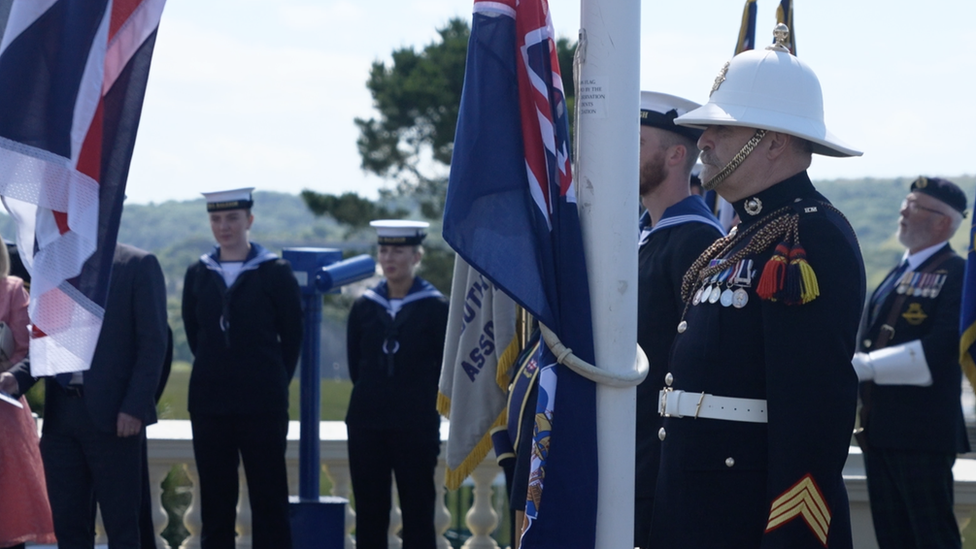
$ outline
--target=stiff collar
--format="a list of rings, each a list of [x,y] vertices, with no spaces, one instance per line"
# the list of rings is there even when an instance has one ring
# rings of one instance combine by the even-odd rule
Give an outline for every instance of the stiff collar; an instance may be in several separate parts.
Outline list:
[[[914,254],[909,254],[907,249],[903,255],[903,261],[908,261],[908,270],[915,271],[926,261],[936,253],[949,244],[947,240],[942,242],[919,251]]]
[[[758,193],[732,203],[733,208],[738,215],[741,222],[745,225],[783,207],[791,204],[805,197],[819,196],[805,170]]]

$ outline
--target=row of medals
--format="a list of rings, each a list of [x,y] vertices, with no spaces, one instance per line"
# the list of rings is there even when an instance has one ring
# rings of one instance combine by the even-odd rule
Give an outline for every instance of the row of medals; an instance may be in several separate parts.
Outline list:
[[[701,287],[693,296],[692,305],[720,303],[724,307],[732,306],[736,308],[744,308],[749,300],[749,295],[745,288],[751,287],[751,282],[755,273],[753,269],[753,260],[749,259],[739,261],[732,267],[727,268],[706,279]],[[710,263],[709,267],[719,264],[725,260],[713,259]]]
[[[947,275],[943,274],[907,272],[901,278],[895,291],[899,294],[903,294],[934,298],[938,296],[946,279]]]

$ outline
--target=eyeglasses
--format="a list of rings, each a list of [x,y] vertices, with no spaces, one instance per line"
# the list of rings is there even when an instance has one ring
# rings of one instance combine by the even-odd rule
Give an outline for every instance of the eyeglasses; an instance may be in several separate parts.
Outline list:
[[[921,210],[934,213],[940,215],[945,216],[946,214],[938,210],[926,207],[919,205],[915,199],[910,199],[906,198],[901,204],[901,210],[907,209],[910,213],[916,213]]]

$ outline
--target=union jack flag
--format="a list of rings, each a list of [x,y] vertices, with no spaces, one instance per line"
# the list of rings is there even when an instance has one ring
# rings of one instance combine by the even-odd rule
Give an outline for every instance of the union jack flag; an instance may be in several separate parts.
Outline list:
[[[444,219],[444,238],[463,258],[547,326],[582,360],[594,361],[589,290],[569,152],[568,113],[557,58],[553,28],[546,0],[476,0]],[[597,476],[596,471],[595,385],[558,364],[546,346],[543,353],[532,463],[523,548],[592,547],[595,542]]]
[[[30,315],[32,322],[31,365],[33,376],[88,370],[101,327],[129,165],[139,121],[152,52],[164,0],[13,0],[0,45],[0,196],[18,225],[17,245],[32,276]]]

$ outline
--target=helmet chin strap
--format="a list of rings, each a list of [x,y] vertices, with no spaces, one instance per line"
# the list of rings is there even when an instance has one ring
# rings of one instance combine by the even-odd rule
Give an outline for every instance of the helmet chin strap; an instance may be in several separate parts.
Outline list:
[[[749,155],[764,137],[767,130],[763,129],[757,129],[755,134],[743,146],[740,150],[719,173],[707,181],[703,182],[702,186],[706,191],[713,190],[736,170]]]

